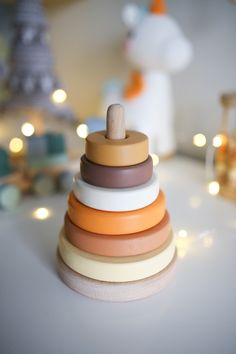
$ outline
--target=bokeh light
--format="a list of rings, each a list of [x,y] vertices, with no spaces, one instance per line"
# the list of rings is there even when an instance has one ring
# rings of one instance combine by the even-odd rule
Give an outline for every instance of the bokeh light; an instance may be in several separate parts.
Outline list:
[[[23,147],[23,141],[19,138],[16,137],[12,138],[9,144],[9,148],[11,152],[16,153],[20,153],[18,152],[22,151]]]
[[[78,126],[76,130],[77,135],[81,138],[86,138],[88,136],[89,132],[88,126],[85,124],[82,124],[78,125]]]
[[[220,190],[220,186],[218,182],[216,181],[212,181],[208,183],[208,190],[209,194],[213,195],[217,195],[218,194]]]
[[[179,237],[184,238],[188,236],[188,234],[186,230],[184,229],[180,229],[182,230],[179,230],[177,234]]]
[[[64,103],[66,101],[67,97],[67,96],[66,92],[62,89],[58,89],[54,91],[52,95],[52,100],[56,103]]]
[[[213,146],[217,148],[221,146],[223,142],[223,138],[221,134],[216,135],[213,139],[213,143],[212,141]]]
[[[153,162],[153,166],[157,166],[159,163],[159,158],[157,154],[153,153],[149,154],[151,155]]]
[[[196,209],[200,207],[202,203],[202,201],[200,197],[196,196],[191,196],[189,200],[189,204],[192,209]]]
[[[51,213],[51,212],[48,208],[44,207],[41,207],[34,210],[33,215],[34,218],[40,220],[44,220],[50,217]]]
[[[192,243],[193,242],[191,237],[177,237],[176,240],[176,244],[178,256],[180,258],[184,258],[190,251]]]
[[[21,128],[22,134],[27,137],[31,136],[33,135],[35,131],[34,127],[31,123],[27,122],[23,124]]]
[[[193,136],[193,144],[198,147],[202,147],[206,145],[206,138],[204,134],[200,133],[199,133]]]
[[[209,235],[210,236],[205,237],[203,240],[203,244],[205,248],[210,248],[213,244],[213,237]]]

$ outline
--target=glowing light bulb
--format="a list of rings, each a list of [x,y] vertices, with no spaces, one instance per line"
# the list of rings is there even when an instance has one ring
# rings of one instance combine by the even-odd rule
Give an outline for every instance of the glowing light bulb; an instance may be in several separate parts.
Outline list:
[[[34,126],[30,123],[27,122],[23,124],[21,128],[22,134],[27,137],[28,137],[33,135],[35,131]]]
[[[49,209],[44,207],[43,207],[36,209],[33,213],[33,217],[36,219],[40,220],[44,220],[50,217],[51,213]]]
[[[218,182],[216,181],[213,181],[209,182],[208,186],[208,190],[209,194],[213,195],[217,195],[218,194],[220,190],[220,186]]]
[[[223,142],[223,138],[221,134],[216,135],[213,139],[213,142],[212,143],[215,148],[216,146],[216,148],[221,146]]]
[[[16,137],[12,139],[11,140],[9,144],[9,148],[11,152],[15,153],[19,153],[23,148],[23,141],[19,138]]]
[[[206,145],[206,138],[204,134],[200,133],[193,136],[193,144],[198,147],[202,147]]]
[[[88,136],[89,132],[88,126],[85,124],[80,124],[77,128],[76,130],[77,134],[80,138],[86,138]]]
[[[153,153],[149,154],[151,155],[153,162],[153,166],[155,166],[159,164],[159,159],[158,155],[157,155]]]
[[[62,89],[58,89],[54,91],[52,95],[52,100],[56,103],[60,103],[58,104],[65,102],[67,98],[67,96],[66,92]]]
[[[183,229],[182,229],[178,231],[178,236],[182,238],[186,238],[188,235],[187,231]]]

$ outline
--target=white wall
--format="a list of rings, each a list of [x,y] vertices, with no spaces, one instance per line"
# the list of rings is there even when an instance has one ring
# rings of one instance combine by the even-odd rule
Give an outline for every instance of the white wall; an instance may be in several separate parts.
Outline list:
[[[180,23],[184,31],[191,40],[194,46],[195,54],[194,60],[189,68],[173,77],[173,84],[176,106],[176,129],[181,150],[189,154],[198,155],[203,152],[192,146],[192,135],[198,132],[203,132],[210,138],[216,132],[219,125],[221,112],[218,99],[221,92],[236,89],[236,6],[226,0],[167,0],[169,11]],[[77,113],[82,119],[86,116],[97,112],[102,84],[105,80],[115,77],[126,80],[129,70],[122,51],[122,42],[125,32],[120,17],[122,7],[126,0],[82,0],[73,2],[64,7],[49,13],[50,30],[53,48],[59,75],[64,82],[69,95],[69,101]],[[140,4],[148,4],[147,0],[134,1]]]

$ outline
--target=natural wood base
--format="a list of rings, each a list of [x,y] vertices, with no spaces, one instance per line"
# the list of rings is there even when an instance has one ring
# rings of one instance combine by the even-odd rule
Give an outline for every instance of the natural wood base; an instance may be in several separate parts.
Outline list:
[[[162,271],[155,275],[142,280],[122,283],[107,282],[91,279],[77,273],[70,269],[62,260],[58,252],[57,253],[57,269],[60,277],[66,285],[75,291],[85,296],[95,299],[113,302],[126,302],[141,299],[156,294],[168,284],[172,277],[176,262],[176,251],[174,257],[170,264]]]

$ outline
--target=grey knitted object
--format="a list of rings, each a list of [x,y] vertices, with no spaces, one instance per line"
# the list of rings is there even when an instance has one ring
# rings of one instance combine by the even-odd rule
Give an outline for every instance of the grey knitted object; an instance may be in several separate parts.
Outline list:
[[[40,0],[17,0],[15,8],[14,25],[14,35],[11,49],[9,74],[7,82],[8,88],[10,92],[10,97],[6,105],[6,109],[11,108],[37,108],[41,110],[45,110],[59,117],[73,120],[72,112],[64,105],[57,105],[52,102],[51,97],[52,92],[61,87],[59,82],[54,73],[54,65],[48,42],[47,23],[43,8]]]

